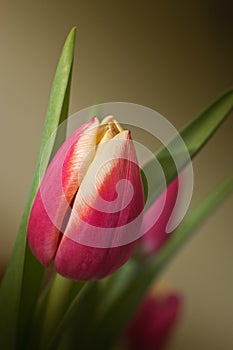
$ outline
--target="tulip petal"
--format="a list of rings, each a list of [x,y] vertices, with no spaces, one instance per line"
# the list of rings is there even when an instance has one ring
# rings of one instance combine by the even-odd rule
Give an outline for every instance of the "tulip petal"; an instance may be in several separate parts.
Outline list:
[[[48,265],[55,255],[60,239],[60,232],[63,224],[64,216],[77,191],[81,181],[94,155],[95,151],[96,138],[98,123],[98,119],[94,118],[91,121],[86,123],[72,133],[58,151],[52,160],[44,176],[34,201],[31,212],[28,227],[28,241],[31,249],[40,262],[44,265]]]
[[[134,230],[140,231],[141,219],[141,215],[144,205],[143,191],[139,167],[137,163],[136,155],[129,131],[124,131],[107,141],[99,144],[94,158],[82,182],[74,202],[70,218],[56,254],[55,261],[55,268],[61,274],[67,277],[77,280],[85,280],[102,278],[111,273],[124,264],[132,255],[135,245],[135,231],[129,232],[128,224],[134,222]],[[126,244],[128,238],[130,243]],[[131,236],[129,240],[128,235]]]
[[[121,247],[109,248],[95,248],[83,245],[78,243],[66,236],[63,236],[56,255],[54,262],[57,272],[66,277],[75,280],[83,281],[99,279],[103,278],[112,273],[125,264],[132,255],[134,251],[136,244],[135,242],[129,244]]]

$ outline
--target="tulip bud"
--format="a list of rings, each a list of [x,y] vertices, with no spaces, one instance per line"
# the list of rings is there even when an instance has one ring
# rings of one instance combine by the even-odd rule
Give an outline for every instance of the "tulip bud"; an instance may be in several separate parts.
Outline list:
[[[133,318],[129,324],[125,334],[126,348],[129,350],[163,350],[168,340],[181,312],[182,304],[182,300],[180,296],[173,292],[166,291],[162,293],[150,294],[146,296]]]
[[[131,257],[136,243],[134,239],[127,241],[128,224],[135,223],[132,227],[140,231],[141,217],[144,204],[143,191],[139,168],[133,143],[129,131],[123,130],[113,117],[106,117],[100,125],[96,117],[79,128],[66,140],[52,160],[46,171],[34,201],[29,220],[28,229],[28,239],[31,250],[42,264],[46,266],[53,260],[57,271],[64,276],[77,280],[85,280],[103,278],[120,267]]]
[[[171,237],[171,233],[166,232],[167,225],[170,218],[176,202],[178,192],[179,182],[179,177],[177,177],[165,190],[160,196],[152,205],[145,214],[144,219],[153,222],[153,216],[157,208],[163,207],[162,211],[159,217],[152,226],[142,237],[140,241],[140,247],[143,253],[147,255],[151,255],[156,253],[167,241]],[[164,197],[166,199],[163,206]]]

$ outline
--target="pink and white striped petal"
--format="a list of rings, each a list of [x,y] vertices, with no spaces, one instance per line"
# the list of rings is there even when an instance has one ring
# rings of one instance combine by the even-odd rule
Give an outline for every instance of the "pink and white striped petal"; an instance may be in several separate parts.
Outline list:
[[[31,249],[40,262],[44,265],[48,265],[55,255],[61,237],[60,234],[64,219],[64,214],[70,209],[70,205],[79,187],[81,181],[94,155],[95,151],[97,129],[99,124],[98,119],[94,118],[86,123],[72,133],[70,137],[65,141],[52,160],[45,174],[35,198],[30,215],[28,227],[28,241]]]

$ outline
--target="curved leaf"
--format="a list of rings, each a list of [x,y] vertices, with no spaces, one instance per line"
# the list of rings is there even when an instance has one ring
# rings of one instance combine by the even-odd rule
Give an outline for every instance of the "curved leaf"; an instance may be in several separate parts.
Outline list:
[[[58,125],[67,118],[69,101],[71,78],[75,40],[75,28],[73,28],[66,39],[58,65],[52,87],[48,109],[43,132],[40,149],[28,200],[26,206],[22,219],[17,238],[11,258],[0,289],[0,308],[1,312],[0,325],[1,333],[0,344],[0,348],[5,349],[16,349],[18,346],[24,348],[24,343],[27,338],[25,334],[29,329],[30,321],[34,311],[36,302],[41,285],[44,269],[36,260],[32,255],[27,245],[26,237],[27,225],[32,204],[39,185],[39,173],[40,161],[46,144]],[[16,339],[20,333],[21,339]],[[51,144],[51,153],[53,146]],[[58,147],[56,142],[55,147]]]
[[[191,158],[193,158],[202,148],[231,112],[233,109],[233,88],[223,95],[212,104],[208,108],[189,124],[185,128],[180,131],[180,135],[185,143]],[[169,184],[174,180],[177,175],[177,171],[180,172],[185,167],[187,158],[182,164],[182,150],[179,150],[179,143],[177,143],[175,138],[169,144],[176,154],[181,154],[181,164],[180,169],[176,169],[175,164],[169,152],[166,147],[162,148],[156,155],[156,157],[160,163],[166,178],[167,184]],[[151,185],[151,189],[148,197],[148,201],[147,205],[150,206],[158,197],[164,189],[163,184],[159,183],[154,175],[154,181]],[[154,171],[153,160],[149,161],[151,162],[146,163],[142,171],[147,173]],[[147,188],[146,180],[143,177],[144,188]]]

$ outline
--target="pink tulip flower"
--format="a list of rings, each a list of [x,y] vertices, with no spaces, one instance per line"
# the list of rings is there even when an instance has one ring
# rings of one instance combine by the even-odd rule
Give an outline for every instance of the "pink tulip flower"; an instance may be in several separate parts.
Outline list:
[[[171,233],[167,233],[166,230],[167,224],[169,220],[175,205],[177,197],[179,184],[179,177],[177,177],[166,189],[147,211],[145,214],[145,219],[153,222],[153,213],[163,205],[164,197],[165,195],[166,197],[162,211],[159,217],[152,226],[142,237],[140,241],[140,247],[143,253],[149,256],[155,254],[167,241],[171,237]]]
[[[136,242],[132,240],[126,244],[118,243],[118,234],[127,235],[127,224],[135,221],[134,229],[140,231],[141,215],[144,205],[144,198],[139,166],[137,162],[136,154],[129,130],[123,130],[113,117],[106,117],[101,124],[96,117],[83,125],[71,134],[58,151],[49,165],[42,180],[31,210],[28,227],[28,242],[33,253],[43,265],[47,266],[53,261],[57,272],[69,278],[76,280],[86,280],[103,278],[118,269],[132,256]]]
[[[168,292],[162,295],[148,295],[142,303],[128,326],[125,337],[126,345],[127,350],[163,350],[168,341],[172,331],[176,324],[182,308],[182,300],[180,296],[173,292]]]

